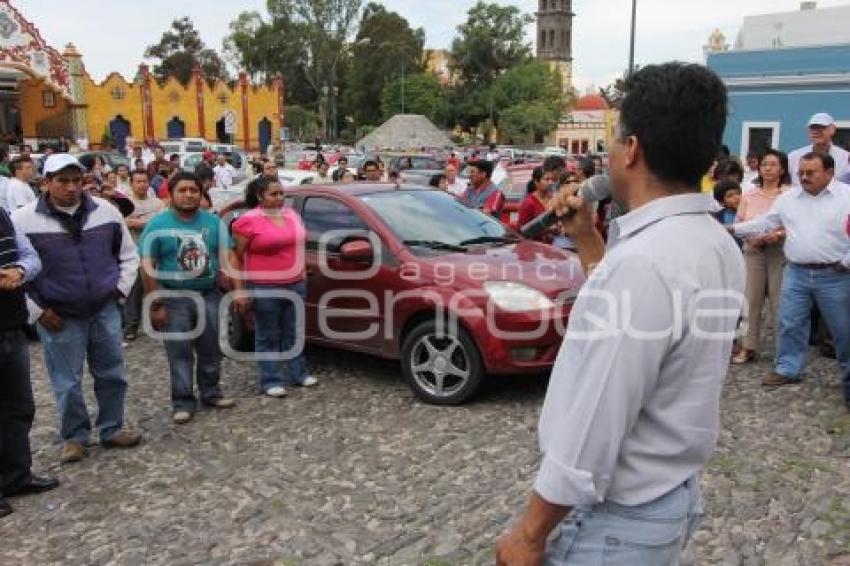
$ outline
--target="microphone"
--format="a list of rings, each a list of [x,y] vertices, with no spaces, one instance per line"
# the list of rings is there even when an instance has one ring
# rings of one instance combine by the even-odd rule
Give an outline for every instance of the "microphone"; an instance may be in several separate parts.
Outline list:
[[[566,214],[559,217],[554,210],[549,210],[531,220],[520,228],[520,234],[525,237],[530,239],[534,239],[541,235],[557,222],[567,219],[575,212],[569,209]],[[609,197],[611,193],[611,186],[609,177],[606,175],[598,175],[588,179],[581,183],[577,192],[578,196],[586,201],[598,201]]]

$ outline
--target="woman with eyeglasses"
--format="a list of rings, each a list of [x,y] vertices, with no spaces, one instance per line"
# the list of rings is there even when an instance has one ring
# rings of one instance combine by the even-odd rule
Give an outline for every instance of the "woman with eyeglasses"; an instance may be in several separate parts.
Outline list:
[[[783,249],[785,236],[785,230],[781,228],[767,234],[745,238],[743,248],[746,270],[746,280],[745,293],[748,308],[744,312],[747,330],[743,340],[743,347],[732,359],[733,364],[744,364],[755,360],[760,336],[762,314],[765,298],[770,300],[772,317],[776,325],[784,269],[786,261]],[[774,149],[768,149],[761,157],[759,163],[759,175],[754,182],[755,190],[743,194],[737,213],[736,222],[745,222],[759,217],[768,212],[778,197],[790,187],[791,179],[788,169],[788,159],[785,153]]]

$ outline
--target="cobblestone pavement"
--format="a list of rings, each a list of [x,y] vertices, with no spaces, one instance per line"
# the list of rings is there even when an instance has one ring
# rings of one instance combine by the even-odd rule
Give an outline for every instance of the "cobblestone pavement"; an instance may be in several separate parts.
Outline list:
[[[364,356],[309,349],[311,370],[322,381],[316,389],[290,391],[290,397],[279,401],[256,395],[253,366],[226,361],[225,388],[239,403],[229,411],[203,411],[187,426],[175,427],[170,420],[167,366],[160,346],[146,337],[131,345],[126,354],[131,383],[127,421],[145,432],[146,444],[132,451],[105,451],[94,446],[84,463],[59,468],[54,433],[54,411],[38,345],[32,346],[33,380],[39,409],[32,437],[36,469],[58,474],[64,484],[55,492],[11,500],[17,512],[0,522],[0,564],[424,564],[491,564],[494,541],[522,509],[538,463],[536,421],[547,383],[543,377],[495,378],[475,402],[461,408],[437,408],[415,401],[393,363]],[[685,564],[806,565],[850,563],[850,421],[840,404],[837,371],[832,360],[816,359],[804,384],[765,392],[757,383],[770,366],[764,362],[731,371],[723,402],[723,430],[719,448],[703,480],[709,515],[685,557]]]

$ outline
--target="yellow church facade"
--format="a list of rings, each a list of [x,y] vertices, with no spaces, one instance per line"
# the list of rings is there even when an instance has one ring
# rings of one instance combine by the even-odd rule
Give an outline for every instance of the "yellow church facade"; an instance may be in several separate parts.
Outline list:
[[[249,151],[265,151],[269,144],[274,143],[284,125],[283,82],[279,76],[267,84],[253,85],[243,71],[233,83],[206,80],[199,68],[195,70],[189,83],[184,85],[172,77],[163,82],[157,80],[146,65],[140,65],[138,75],[130,81],[114,72],[98,83],[85,70],[82,56],[71,43],[61,53],[45,43],[36,27],[6,0],[0,0],[0,139],[8,143],[28,143],[35,148],[41,145],[60,142],[74,143],[82,147],[99,148],[111,141],[121,148],[135,142],[186,137],[202,138],[212,142],[233,143]]]

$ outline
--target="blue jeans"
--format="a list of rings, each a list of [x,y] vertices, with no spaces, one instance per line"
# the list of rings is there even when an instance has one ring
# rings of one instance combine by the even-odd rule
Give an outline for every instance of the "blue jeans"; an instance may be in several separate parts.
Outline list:
[[[286,353],[294,346],[297,333],[304,334],[305,328],[296,328],[295,304],[290,298],[252,297],[252,304],[255,317],[255,351],[259,353]],[[262,392],[272,387],[284,385],[284,361],[258,361],[260,385]],[[306,360],[302,349],[295,357],[285,362],[288,370],[289,381],[296,384],[302,383],[307,376]],[[287,285],[272,285],[250,284],[250,290],[284,290],[297,293],[303,303],[306,291],[306,284],[304,280]]]
[[[576,507],[556,529],[556,537],[548,543],[543,564],[556,565],[588,566],[601,564],[623,566],[662,566],[678,564],[680,553],[700,522],[703,512],[698,476],[694,476],[668,493],[650,502],[634,506],[626,506],[611,502],[605,502],[589,507]]]
[[[64,324],[61,330],[53,331],[38,323],[37,330],[44,349],[45,361],[57,407],[60,428],[59,435],[62,441],[74,441],[84,445],[88,444],[92,428],[82,389],[82,382],[84,362],[88,361],[89,370],[94,380],[94,391],[98,406],[97,425],[101,443],[108,440],[123,427],[124,407],[127,385],[123,360],[121,315],[116,301],[111,301],[90,318],[80,319],[64,318]]]
[[[174,411],[186,411],[193,412],[198,408],[193,387],[193,373],[195,373],[201,400],[207,404],[223,397],[220,387],[221,355],[218,341],[220,293],[216,290],[204,293],[188,291],[202,298],[205,313],[205,322],[199,336],[193,339],[165,339],[164,344],[170,370],[172,404]],[[195,301],[187,297],[172,298],[163,299],[168,313],[168,322],[164,332],[173,333],[189,333],[198,326],[198,306]]]
[[[779,331],[775,367],[776,373],[791,379],[800,379],[805,368],[809,345],[810,315],[814,301],[833,336],[837,359],[844,374],[843,385],[845,399],[850,399],[850,273],[835,269],[809,269],[789,263],[785,268],[782,287],[779,314]]]

